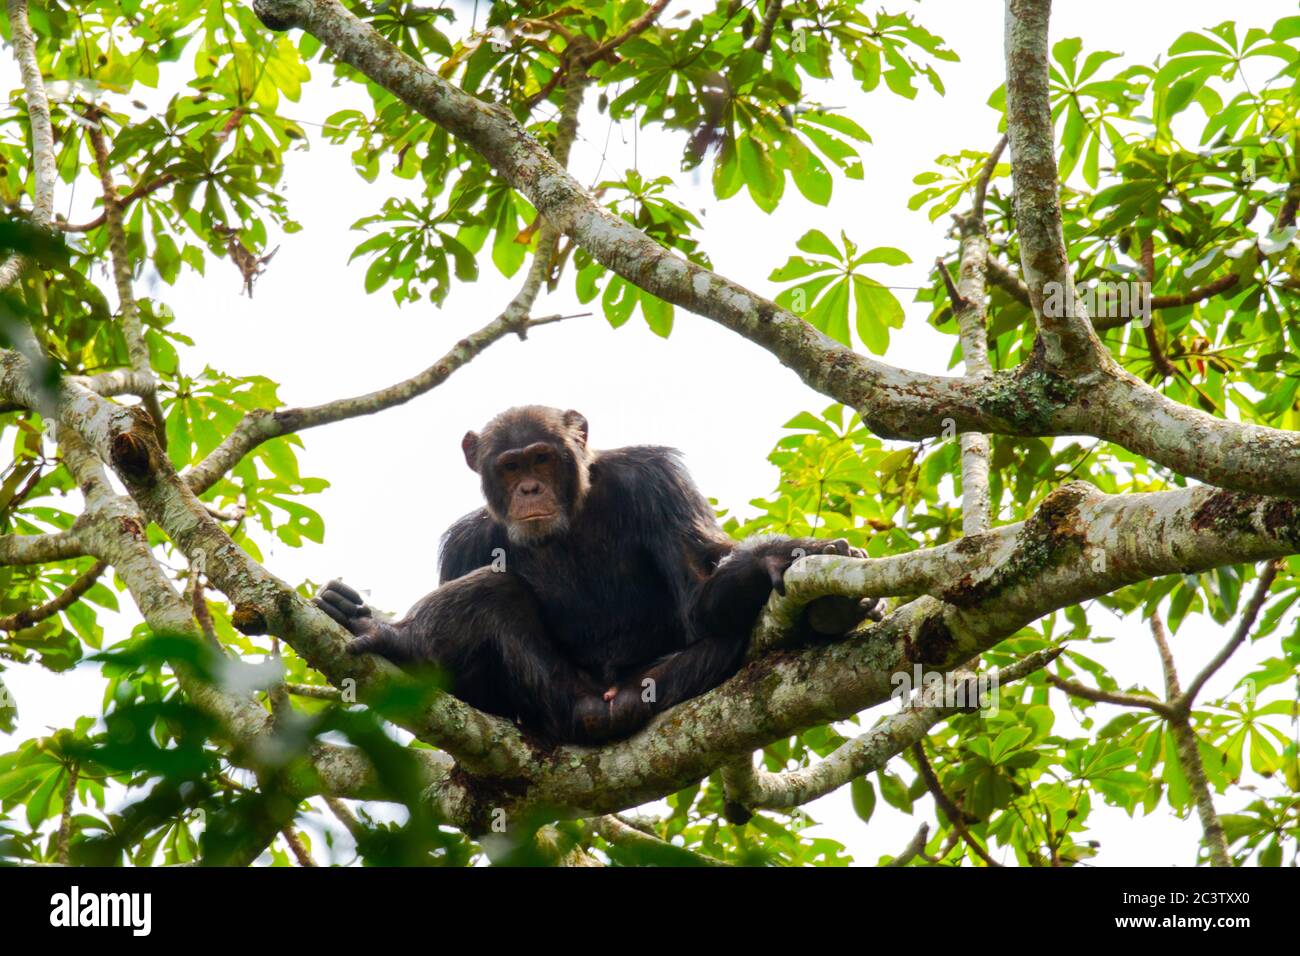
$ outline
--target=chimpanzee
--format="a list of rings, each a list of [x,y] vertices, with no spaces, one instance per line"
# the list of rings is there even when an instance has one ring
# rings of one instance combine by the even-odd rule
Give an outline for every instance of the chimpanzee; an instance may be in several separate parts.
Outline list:
[[[468,432],[461,443],[466,461],[479,476],[486,505],[455,522],[441,540],[440,587],[417,603],[403,619],[392,623],[372,613],[357,592],[339,581],[330,582],[316,599],[318,606],[357,637],[349,650],[377,654],[403,666],[435,665],[449,676],[452,693],[477,708],[513,719],[556,740],[595,743],[631,734],[657,712],[711,689],[739,669],[751,629],[773,588],[784,594],[783,572],[805,552],[866,556],[842,540],[762,536],[738,545],[721,530],[710,506],[683,467],[677,450],[653,445],[599,451],[587,447],[588,423],[581,413],[526,405],[499,414],[480,433]],[[844,626],[860,622],[871,610],[865,603]]]

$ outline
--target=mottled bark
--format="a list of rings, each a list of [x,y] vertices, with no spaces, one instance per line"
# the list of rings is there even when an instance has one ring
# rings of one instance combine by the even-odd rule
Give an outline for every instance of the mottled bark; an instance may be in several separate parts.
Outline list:
[[[732,765],[723,772],[729,783],[727,795],[748,809],[797,807],[834,791],[856,778],[883,768],[891,758],[925,738],[933,726],[946,717],[969,709],[978,698],[977,675],[963,671],[948,674],[941,702],[911,704],[900,712],[885,717],[869,731],[845,742],[816,764],[786,772],[772,773],[747,765]],[[1010,667],[980,676],[986,687],[994,688],[1020,679],[1045,666],[1060,654],[1061,648],[1052,648],[1031,655]]]
[[[1016,229],[1020,242],[1022,267],[1033,308],[1039,322],[1039,337],[1048,366],[1078,373],[1091,367],[1105,356],[1081,304],[1076,300],[1062,226],[1053,126],[1050,109],[1048,28],[1051,0],[1007,0],[1005,37],[1006,83],[1006,120],[1011,151]],[[1064,291],[1065,309],[1043,308],[1049,283]]]
[[[766,348],[812,387],[857,409],[868,426],[882,437],[920,439],[952,430],[1019,435],[1086,434],[1112,441],[1190,477],[1238,490],[1300,496],[1300,435],[1225,422],[1163,398],[1139,380],[1113,369],[1076,300],[1063,315],[1048,318],[1043,359],[981,381],[904,371],[862,356],[826,337],[797,316],[728,279],[681,258],[604,208],[502,107],[473,98],[392,46],[335,0],[255,0],[253,9],[274,29],[304,28],[340,58],[477,151],[557,229],[570,236],[598,261],[639,288],[714,321]],[[1008,121],[1027,278],[1041,306],[1042,284],[1051,280],[1073,288],[1064,254],[1047,92],[1047,5],[1039,0],[1016,0],[1008,11]],[[1175,434],[1154,437],[1152,429],[1124,427],[1123,408],[1133,404],[1162,405],[1162,416]],[[1186,450],[1203,431],[1218,431],[1226,458],[1213,461]],[[1114,414],[1097,415],[1101,404]]]
[[[35,225],[46,228],[52,223],[54,192],[57,175],[52,127],[48,99],[37,59],[35,38],[29,22],[27,0],[8,0],[7,7],[13,46],[23,85],[23,94],[31,127],[34,191],[34,201],[30,219]],[[7,288],[16,281],[25,265],[24,257],[16,254],[10,256],[0,267],[0,290]]]

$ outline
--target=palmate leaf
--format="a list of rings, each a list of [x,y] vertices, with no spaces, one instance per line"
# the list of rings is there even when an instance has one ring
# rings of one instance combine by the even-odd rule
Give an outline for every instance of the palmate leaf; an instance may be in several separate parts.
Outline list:
[[[769,275],[771,282],[796,282],[778,294],[774,301],[795,313],[832,338],[846,345],[851,345],[850,319],[860,342],[875,354],[883,354],[889,346],[889,329],[902,327],[904,316],[902,305],[886,285],[857,271],[860,266],[874,264],[903,265],[912,261],[905,253],[893,247],[878,247],[859,254],[855,245],[845,236],[841,236],[843,246],[836,246],[822,231],[813,229],[804,234],[797,242],[797,248],[815,258],[793,256]]]

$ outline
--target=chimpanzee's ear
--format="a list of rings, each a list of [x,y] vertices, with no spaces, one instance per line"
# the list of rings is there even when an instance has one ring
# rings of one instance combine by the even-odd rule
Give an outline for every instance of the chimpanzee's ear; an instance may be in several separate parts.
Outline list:
[[[586,418],[580,412],[571,409],[563,412],[563,420],[566,425],[573,429],[580,436],[581,444],[586,445],[588,438],[588,423]]]
[[[477,458],[479,437],[477,433],[473,431],[468,431],[464,436],[461,443],[466,462],[471,470],[477,473],[479,469],[478,468]]]

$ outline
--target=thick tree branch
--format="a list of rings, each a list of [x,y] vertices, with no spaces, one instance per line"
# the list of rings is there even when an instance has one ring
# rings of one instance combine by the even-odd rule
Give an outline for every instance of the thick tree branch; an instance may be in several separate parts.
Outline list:
[[[23,535],[13,534],[0,536],[0,566],[36,564],[42,564],[82,557],[86,552],[79,531],[75,529],[71,531],[36,535]]]
[[[731,768],[726,775],[729,797],[748,809],[784,809],[802,805],[836,790],[856,778],[883,768],[891,758],[924,739],[934,725],[952,714],[966,711],[978,705],[980,685],[994,690],[1042,668],[1060,654],[1061,648],[1050,648],[1030,655],[1011,666],[980,676],[968,671],[947,674],[941,695],[922,689],[921,700],[896,713],[885,717],[872,729],[842,744],[820,761],[808,767],[779,773],[768,772],[751,765]]]
[[[85,534],[91,550],[113,566],[126,585],[147,624],[156,632],[184,636],[200,644],[204,637],[195,626],[186,602],[175,590],[149,549],[140,512],[130,500],[117,496],[109,485],[100,461],[74,429],[60,429],[59,441],[65,460],[87,500],[89,520]],[[175,668],[182,689],[196,705],[219,721],[226,739],[237,747],[233,759],[255,770],[275,730],[272,716],[250,699],[227,692],[193,674],[187,666]],[[385,799],[388,795],[367,757],[357,748],[314,742],[307,750],[308,773],[289,780],[300,796],[311,796],[323,786],[329,794],[360,799]],[[429,786],[450,800],[457,788],[447,780],[449,771],[442,755],[419,751],[415,759]]]
[[[906,372],[861,356],[823,335],[799,317],[727,279],[682,258],[599,205],[504,108],[471,97],[396,49],[334,0],[254,0],[254,10],[271,27],[307,29],[335,55],[476,150],[558,230],[569,235],[603,265],[645,291],[708,318],[766,348],[812,387],[857,409],[873,432],[891,438],[928,438],[949,429],[1023,435],[1087,434],[1117,442],[1185,475],[1229,487],[1268,493],[1300,494],[1300,435],[1220,421],[1169,401],[1113,367],[1106,354],[1086,357],[1092,377],[1072,378],[1050,360],[1077,353],[1066,346],[1096,341],[1085,319],[1073,313],[1055,320],[1047,360],[979,381]],[[1060,215],[1041,204],[1055,201],[1055,169],[1046,104],[1045,14],[1027,26],[1011,16],[1013,50],[1023,47],[1035,66],[1017,65],[1012,128],[1013,166],[1019,149],[1029,221],[1021,242],[1031,263],[1044,258],[1030,286],[1069,275],[1059,261]],[[1173,432],[1157,432],[1148,426],[1095,428],[1094,415],[1108,426],[1125,423],[1123,408],[1096,416],[1098,402],[1128,406],[1140,403],[1169,405],[1161,415]],[[1216,461],[1182,449],[1216,429],[1228,456]]]

